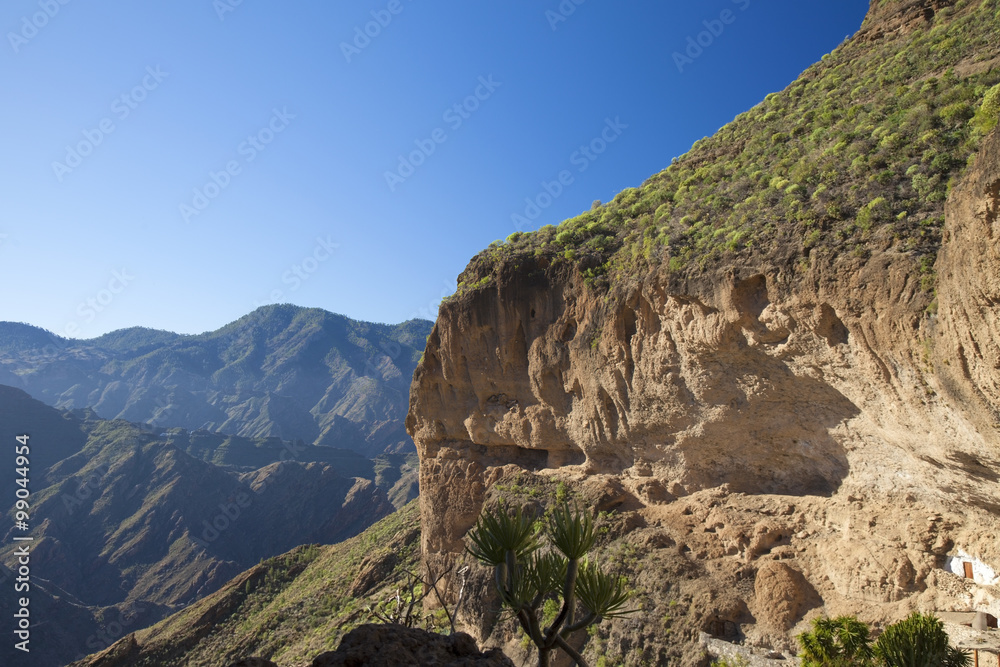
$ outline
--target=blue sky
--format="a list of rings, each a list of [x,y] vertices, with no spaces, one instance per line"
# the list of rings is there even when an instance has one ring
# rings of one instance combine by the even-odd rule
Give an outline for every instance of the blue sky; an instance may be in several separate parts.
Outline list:
[[[280,3],[250,0],[179,0],[137,3],[120,0],[8,0],[0,11],[0,128],[0,320],[25,321],[71,337],[90,337],[134,324],[192,334],[217,328],[268,302],[292,302],[381,323],[435,317],[437,302],[454,289],[456,277],[476,252],[515,231],[556,223],[645,180],[701,139],[788,82],[859,28],[868,5],[864,0],[819,3],[784,0],[717,0],[702,2],[563,0],[452,3],[412,0]]]

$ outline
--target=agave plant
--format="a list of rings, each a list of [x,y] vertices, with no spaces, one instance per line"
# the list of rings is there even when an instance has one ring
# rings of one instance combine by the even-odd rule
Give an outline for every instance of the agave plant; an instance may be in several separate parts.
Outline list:
[[[561,649],[582,667],[587,667],[584,658],[566,641],[571,634],[601,620],[632,613],[624,608],[630,598],[623,579],[605,572],[600,566],[584,559],[595,543],[596,533],[592,517],[563,501],[553,512],[546,523],[537,524],[520,508],[513,511],[502,505],[491,511],[485,510],[469,534],[471,545],[466,548],[479,561],[494,568],[495,585],[502,603],[511,610],[539,652],[538,667],[548,667],[553,650]],[[559,612],[551,623],[544,623],[538,615],[545,600],[559,600]]]

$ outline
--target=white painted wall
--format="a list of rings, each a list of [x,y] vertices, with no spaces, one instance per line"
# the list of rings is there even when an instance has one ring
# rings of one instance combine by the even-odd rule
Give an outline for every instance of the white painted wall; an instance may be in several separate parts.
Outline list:
[[[964,562],[971,562],[973,570],[973,579],[977,584],[986,585],[995,585],[1000,584],[1000,580],[993,568],[967,553],[966,551],[959,549],[957,554],[949,555],[946,560],[945,567],[946,570],[964,578],[965,577]]]

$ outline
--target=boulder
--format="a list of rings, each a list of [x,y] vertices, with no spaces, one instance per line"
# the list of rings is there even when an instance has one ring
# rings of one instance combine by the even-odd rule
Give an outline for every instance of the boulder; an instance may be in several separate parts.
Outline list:
[[[401,665],[420,667],[513,667],[513,663],[497,648],[481,652],[472,637],[464,633],[441,635],[398,625],[383,625],[369,624],[357,627],[346,635],[336,651],[323,653],[314,659],[311,667],[397,667]]]

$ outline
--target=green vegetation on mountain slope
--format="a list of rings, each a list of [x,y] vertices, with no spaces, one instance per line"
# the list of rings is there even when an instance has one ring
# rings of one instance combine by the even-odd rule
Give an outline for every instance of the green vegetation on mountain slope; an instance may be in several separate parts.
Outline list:
[[[171,664],[212,667],[253,655],[270,659],[283,665],[302,664],[325,651],[335,649],[343,635],[359,624],[373,620],[365,608],[389,597],[407,570],[416,571],[419,557],[419,508],[415,501],[355,537],[334,546],[306,545],[268,560],[240,574],[219,591],[147,629],[136,632],[133,638],[126,638],[107,651],[75,664],[80,667],[138,667]]]
[[[398,503],[414,490],[402,479],[411,473],[399,470],[406,462],[388,456],[377,464],[354,452],[267,439],[251,439],[177,429],[164,433],[120,420],[101,420],[90,411],[61,412],[27,396],[22,390],[0,386],[0,429],[13,444],[15,435],[30,435],[33,603],[57,624],[41,635],[52,640],[32,653],[38,667],[55,667],[99,648],[217,590],[245,568],[304,543],[334,543],[357,534],[394,509],[385,495],[390,488]],[[10,582],[18,575],[1,564],[18,563],[13,493],[0,518],[0,581]],[[0,648],[0,664],[17,662],[17,652],[10,643]],[[12,600],[0,600],[0,611],[11,608]]]
[[[707,269],[764,254],[774,264],[804,268],[817,257],[864,257],[874,249],[892,249],[909,254],[926,290],[933,288],[932,265],[940,245],[944,203],[949,190],[990,127],[996,123],[1000,48],[1000,3],[996,0],[962,0],[937,12],[932,21],[892,34],[862,31],[804,72],[794,83],[738,117],[715,134],[696,142],[688,153],[638,187],[624,190],[611,201],[555,226],[548,225],[533,233],[516,233],[481,253],[461,279],[459,293],[486,283],[493,262],[534,254],[558,261],[577,261],[590,285],[608,285],[611,278],[638,274],[645,267],[665,264],[673,276],[689,277]],[[887,0],[880,12],[902,11],[903,1]]]
[[[15,437],[28,433],[33,440],[32,445],[37,444],[31,458],[33,475],[37,478],[42,471],[60,460],[77,452],[83,447],[87,439],[83,420],[79,414],[60,411],[33,399],[23,391],[0,384],[0,440],[5,446],[15,442]]]

